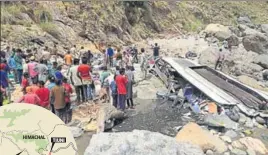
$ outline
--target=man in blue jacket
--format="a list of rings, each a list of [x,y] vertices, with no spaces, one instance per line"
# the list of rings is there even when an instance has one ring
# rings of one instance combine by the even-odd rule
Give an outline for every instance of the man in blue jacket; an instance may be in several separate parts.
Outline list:
[[[108,45],[107,53],[109,64],[110,62],[110,67],[113,67],[113,61],[114,51],[111,46],[112,45]]]

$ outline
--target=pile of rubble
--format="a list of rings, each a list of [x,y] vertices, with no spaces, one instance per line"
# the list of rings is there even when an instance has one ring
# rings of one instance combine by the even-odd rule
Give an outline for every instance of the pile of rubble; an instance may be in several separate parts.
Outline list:
[[[95,132],[100,133],[98,132],[103,132],[114,127],[116,119],[117,120],[123,119],[127,116],[123,112],[117,109],[112,105],[109,103],[95,103],[91,102],[93,103],[84,103],[74,108],[73,111],[72,122],[67,125],[70,126],[72,132],[75,138],[79,137],[83,134],[84,130],[86,132]]]
[[[15,102],[19,100],[23,95],[22,89],[21,86],[17,85],[13,88],[11,89],[15,89],[10,91],[14,91],[11,93],[11,101]]]
[[[72,124],[68,124],[71,126],[74,126],[79,127],[86,131],[96,131],[97,129],[97,118],[98,112],[100,108],[100,105],[91,103],[85,103],[81,105],[80,105],[73,109]]]

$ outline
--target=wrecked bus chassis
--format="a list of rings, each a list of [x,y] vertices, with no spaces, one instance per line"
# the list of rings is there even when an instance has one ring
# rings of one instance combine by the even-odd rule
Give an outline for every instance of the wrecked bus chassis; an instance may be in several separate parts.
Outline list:
[[[155,64],[151,72],[160,78],[165,84],[168,88],[170,85],[170,79],[177,80],[177,83],[180,83],[179,87],[185,88],[187,82],[193,86],[208,97],[212,101],[213,101],[219,106],[229,110],[234,111],[233,108],[242,113],[251,118],[254,118],[258,116],[262,117],[267,123],[268,115],[266,112],[268,105],[267,106],[268,97],[267,93],[259,90],[254,89],[241,83],[235,79],[223,73],[210,68],[206,66],[202,66],[191,60],[186,59],[182,58],[173,58],[165,57],[155,61]]]

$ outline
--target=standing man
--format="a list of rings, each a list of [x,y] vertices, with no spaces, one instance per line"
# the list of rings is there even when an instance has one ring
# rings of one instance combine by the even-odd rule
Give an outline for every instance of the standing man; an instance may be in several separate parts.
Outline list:
[[[216,71],[218,67],[222,68],[223,61],[225,60],[225,55],[223,51],[222,52],[222,48],[220,48],[219,51],[218,57],[215,65],[215,69]]]
[[[86,56],[88,60],[89,64],[90,63],[93,57],[93,55],[91,51],[89,49],[86,54]]]
[[[28,63],[28,67],[29,75],[31,79],[32,82],[38,82],[38,67],[37,69],[38,63],[34,60],[36,59],[32,56],[30,59],[30,63]]]
[[[56,86],[53,87],[50,93],[50,101],[51,105],[55,106],[54,107],[55,113],[62,121],[66,123],[67,121],[67,113],[65,107],[66,107],[65,100],[65,92],[64,88],[61,84],[61,83],[62,82],[57,80],[56,82]]]
[[[9,59],[12,54],[11,48],[8,46],[6,47],[5,58],[8,59]]]
[[[22,80],[23,71],[22,62],[23,61],[22,58],[22,50],[20,49],[18,49],[16,54],[14,58],[16,64],[16,68],[18,79],[19,84],[21,84]]]
[[[57,71],[58,63],[57,62],[53,62],[52,65],[51,69],[50,67],[49,70],[49,75],[51,76],[55,76],[55,72]]]
[[[50,93],[49,89],[44,87],[45,83],[43,81],[39,81],[39,83],[38,83],[40,88],[36,91],[36,95],[38,96],[40,100],[40,104],[39,104],[40,106],[45,108],[48,109],[49,107],[49,101]]]
[[[41,54],[41,59],[49,61],[51,57],[49,50],[47,46],[45,46],[45,47]]]
[[[138,63],[138,48],[137,50],[136,46],[135,44],[132,50],[133,50],[133,63]]]
[[[71,54],[73,54],[75,58],[78,58],[79,54],[77,51],[76,45],[73,45],[72,49],[71,47],[70,50]]]
[[[107,54],[108,58],[108,62],[111,68],[112,66],[113,68],[113,61],[114,51],[112,47],[110,46],[112,45],[108,45]]]
[[[73,46],[70,50],[72,54],[75,54],[76,52],[76,45],[73,45]]]
[[[9,85],[7,84],[9,84],[8,75],[6,71],[5,70],[5,65],[4,64],[0,64],[0,86],[3,90],[4,88],[6,92],[6,96],[8,94],[9,97],[9,94],[8,89],[7,91]]]
[[[77,75],[82,81],[83,87],[84,95],[86,99],[86,100],[90,100],[92,98],[91,93],[88,93],[92,91],[91,90],[90,84],[92,83],[91,74],[90,76],[91,68],[87,63],[87,59],[86,57],[82,57],[82,63],[83,64],[79,65]]]
[[[74,59],[74,66],[71,67],[68,73],[68,77],[70,74],[70,79],[71,83],[75,88],[76,93],[77,97],[77,101],[78,103],[85,102],[85,98],[84,91],[81,79],[77,76],[78,72],[79,62],[80,60],[78,59]]]
[[[48,68],[46,64],[47,64],[47,61],[46,60],[42,60],[41,59],[40,64],[37,65],[37,69],[39,74],[38,73],[39,78],[38,76],[39,81],[41,81],[46,82],[48,77]]]
[[[127,94],[126,96],[128,108],[134,109],[133,98],[133,90],[134,78],[134,74],[132,70],[132,67],[131,66],[127,66],[127,68],[126,75],[128,79],[127,86],[126,85],[127,89]]]
[[[8,63],[8,65],[12,72],[13,72],[14,76],[14,80],[17,84],[18,82],[18,77],[16,67],[16,63],[13,55],[9,58]]]
[[[51,58],[54,58],[55,62],[57,62],[57,54],[58,56],[57,52],[58,48],[57,50],[57,45],[55,43],[54,46],[51,52]]]
[[[147,73],[147,62],[144,48],[141,48],[141,66],[140,64],[141,70],[144,74],[144,79],[146,79]]]
[[[70,51],[68,51],[66,55],[64,57],[65,63],[69,66],[73,65],[72,64],[73,59]]]
[[[85,50],[83,46],[81,46],[81,49],[79,51],[79,59],[82,59],[83,55],[85,52]]]
[[[157,59],[159,56],[159,52],[160,48],[156,42],[155,45],[153,49],[153,53],[154,59]]]
[[[126,85],[128,81],[126,76],[125,75],[125,71],[124,69],[120,69],[120,75],[116,76],[116,82],[118,94],[118,100],[119,108],[124,111],[125,110],[126,94],[127,94]]]

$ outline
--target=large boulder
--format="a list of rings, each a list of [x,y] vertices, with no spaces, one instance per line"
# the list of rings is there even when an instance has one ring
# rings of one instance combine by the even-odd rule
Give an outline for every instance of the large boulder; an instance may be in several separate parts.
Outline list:
[[[242,138],[233,142],[232,141],[232,145],[235,149],[236,148],[244,150],[249,149],[253,150],[258,153],[261,154],[265,155],[268,154],[268,151],[265,146],[262,142],[261,140],[252,138],[250,137],[244,137],[246,138]]]
[[[238,127],[238,124],[230,119],[227,115],[219,115],[209,114],[204,117],[204,123],[209,126],[214,127],[223,127],[227,129],[235,129],[235,131]]]
[[[256,77],[263,69],[264,68],[259,65],[254,63],[237,63],[231,70],[231,71],[234,75],[239,76],[245,74],[254,76],[256,73]]]
[[[176,140],[179,142],[187,142],[195,144],[200,146],[204,151],[209,150],[214,150],[218,153],[222,153],[226,151],[227,150],[227,146],[225,144],[220,138],[213,135],[210,132],[203,129],[198,125],[195,123],[189,123],[183,127],[176,136]]]
[[[227,37],[228,44],[231,46],[238,46],[239,44],[239,38],[235,35],[231,35],[228,39]]]
[[[268,69],[268,54],[262,54],[260,55],[259,55],[255,58],[254,63],[255,63],[261,66],[265,69]]]
[[[238,26],[238,30],[239,29],[241,33],[240,33],[242,37],[249,35],[256,34],[263,34],[261,32],[255,29],[248,27],[247,25],[239,24]]]
[[[241,33],[239,28],[237,27],[229,27],[230,31],[236,35],[237,36],[241,36]]]
[[[268,39],[265,35],[257,33],[253,34],[252,34],[244,37],[242,41],[243,43],[243,45],[247,51],[251,51],[255,52],[259,54],[267,54],[268,52]]]
[[[106,154],[115,155],[172,155],[204,155],[203,151],[201,150],[199,146],[187,143],[181,142],[177,142],[174,138],[163,135],[159,133],[142,130],[135,130],[131,132],[109,133],[103,133],[95,134],[90,141],[90,143],[85,152],[84,155],[108,155]]]
[[[253,25],[249,17],[247,16],[240,16],[237,20],[238,24],[241,24],[246,25],[252,28],[254,28],[254,23]]]
[[[257,34],[262,35],[264,34],[254,29],[249,28],[247,27],[243,32],[242,30],[242,35],[241,33],[242,37],[244,37],[249,35],[253,35]]]
[[[109,103],[102,103],[97,115],[97,131],[98,133],[103,132],[106,128],[107,130],[107,126],[112,127],[111,124],[115,119],[123,119],[127,116],[123,112],[117,109],[112,105]]]
[[[262,24],[260,25],[261,31],[261,32],[266,33],[268,36],[268,24]]]
[[[219,24],[211,24],[207,25],[207,26],[204,31],[207,35],[208,36],[214,36],[221,41],[226,39],[230,37],[232,34],[231,30],[229,29],[230,28]]]
[[[219,52],[217,48],[211,47],[209,47],[204,50],[199,53],[201,53],[199,59],[199,63],[203,65],[208,65],[206,66],[214,67],[215,64],[217,60]]]

